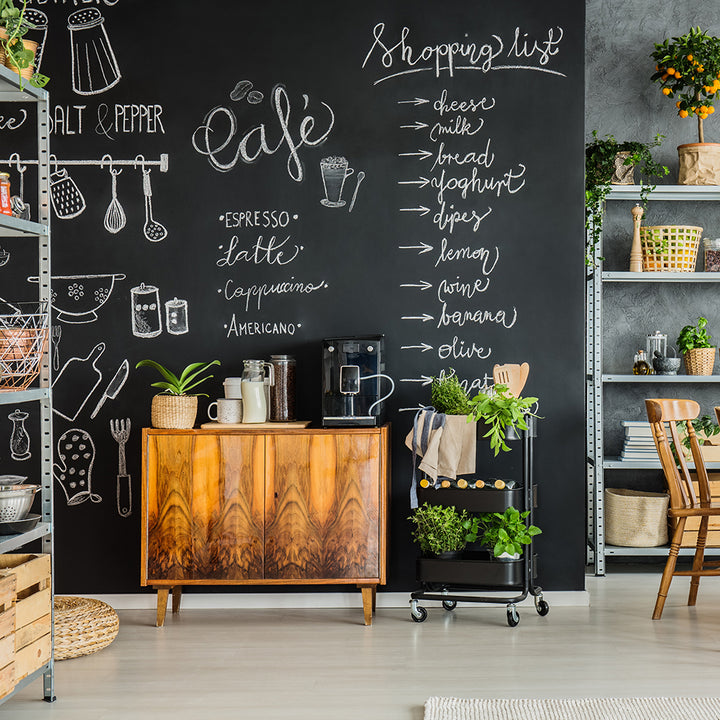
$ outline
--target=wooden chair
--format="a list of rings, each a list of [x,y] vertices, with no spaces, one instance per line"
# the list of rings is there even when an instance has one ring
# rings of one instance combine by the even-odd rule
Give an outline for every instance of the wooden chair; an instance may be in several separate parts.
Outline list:
[[[660,619],[671,582],[673,576],[687,576],[691,578],[688,605],[695,606],[701,576],[720,576],[719,563],[704,563],[704,553],[710,516],[720,516],[720,505],[711,504],[708,476],[692,422],[699,415],[700,407],[694,400],[674,399],[646,399],[646,409],[656,447],[670,494],[669,517],[675,524],[668,558],[662,576],[656,603],[652,618]],[[700,521],[692,570],[676,571],[676,564],[686,522],[689,517],[699,517]],[[670,444],[671,440],[678,449],[682,445],[675,425],[677,421],[685,423],[698,483],[699,497],[696,493],[682,452],[677,453],[679,468],[676,462]]]

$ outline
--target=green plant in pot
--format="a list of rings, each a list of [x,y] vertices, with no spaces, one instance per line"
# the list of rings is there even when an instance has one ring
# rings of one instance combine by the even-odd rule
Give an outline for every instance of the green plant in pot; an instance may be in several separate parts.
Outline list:
[[[212,366],[221,364],[219,360],[189,364],[178,376],[154,360],[145,359],[140,361],[136,365],[136,369],[143,367],[151,367],[158,371],[164,379],[151,384],[152,387],[160,388],[164,391],[154,396],[152,401],[151,416],[152,426],[156,428],[188,429],[194,426],[197,410],[198,399],[199,395],[208,396],[204,393],[189,394],[189,390],[193,389],[210,379],[213,375],[200,376]]]
[[[628,169],[631,181],[635,167],[640,171],[640,196],[643,207],[647,207],[647,200],[655,185],[645,181],[645,177],[661,177],[670,173],[667,167],[658,163],[653,159],[652,149],[660,146],[664,136],[657,133],[651,142],[630,141],[618,142],[612,134],[600,139],[596,130],[592,132],[593,140],[585,146],[585,197],[586,265],[593,265],[597,246],[601,237],[605,199],[613,184],[623,184],[617,176],[619,170]]]
[[[656,62],[655,71],[651,77],[652,81],[660,84],[662,94],[674,103],[679,117],[684,118],[697,118],[698,142],[678,146],[679,168],[679,184],[696,185],[711,185],[720,184],[720,143],[705,143],[703,122],[715,112],[714,103],[720,90],[720,38],[711,36],[697,27],[691,29],[684,35],[664,40],[656,44],[651,56]]]
[[[25,38],[26,34],[36,26],[26,19],[27,1],[23,0],[21,7],[16,7],[13,0],[0,0],[0,47],[4,54],[4,62],[6,66],[18,74],[20,87],[23,88],[23,78],[29,79],[30,84],[37,87],[44,87],[49,81],[48,77],[32,70],[37,47],[36,43]]]
[[[496,457],[501,451],[510,451],[509,447],[505,442],[507,430],[528,430],[526,416],[540,417],[530,410],[539,398],[533,397],[517,397],[509,392],[507,386],[500,384],[495,384],[491,392],[485,393],[481,392],[470,400],[471,412],[471,417],[477,421],[486,423],[488,429],[483,436],[489,438],[491,447]]]
[[[481,543],[493,552],[493,557],[515,559],[523,554],[523,546],[532,543],[532,538],[542,532],[537,526],[527,523],[527,518],[530,514],[530,510],[522,512],[511,506],[503,512],[484,513],[479,516],[479,534]]]
[[[678,350],[683,353],[686,371],[688,375],[712,375],[714,363],[715,349],[712,343],[712,337],[707,329],[707,319],[700,315],[696,325],[687,325],[682,328],[676,342]]]
[[[434,408],[439,412],[451,415],[469,415],[471,411],[470,401],[467,393],[453,369],[451,368],[449,374],[442,372],[439,377],[433,377],[431,385],[431,402]]]
[[[432,505],[426,502],[414,510],[408,519],[413,524],[412,538],[419,545],[422,552],[425,556],[453,557],[465,548],[467,544],[476,540],[478,536],[479,521],[477,517],[469,515],[466,510],[458,512],[454,506]]]

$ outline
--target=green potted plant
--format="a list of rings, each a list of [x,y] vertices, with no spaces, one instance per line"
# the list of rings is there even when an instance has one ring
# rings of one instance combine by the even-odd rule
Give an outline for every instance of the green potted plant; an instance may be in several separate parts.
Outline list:
[[[479,533],[481,544],[492,550],[493,557],[503,559],[517,559],[523,554],[523,546],[531,543],[533,537],[541,533],[541,529],[532,524],[528,525],[526,520],[531,511],[522,512],[511,506],[503,512],[484,513],[479,516]]]
[[[510,449],[505,442],[507,430],[529,430],[526,420],[527,416],[539,417],[530,410],[539,398],[533,397],[517,397],[509,392],[507,386],[496,383],[490,392],[481,392],[470,400],[471,411],[470,417],[477,421],[481,421],[485,423],[488,429],[483,436],[489,438],[491,447],[496,457],[501,451],[509,451]]]
[[[698,27],[691,28],[686,34],[656,43],[651,56],[656,61],[655,72],[650,79],[660,84],[662,94],[674,102],[680,118],[696,117],[697,121],[698,142],[678,146],[679,166],[679,184],[696,185],[720,185],[720,143],[705,143],[703,122],[715,112],[714,104],[720,87],[720,38],[709,35]]]
[[[707,319],[700,315],[696,325],[687,325],[682,328],[676,342],[678,350],[683,353],[686,371],[688,375],[712,375],[714,363],[715,348],[712,344],[712,338],[707,329]]]
[[[419,545],[422,552],[425,556],[435,556],[447,559],[457,556],[466,546],[470,542],[474,542],[478,535],[479,521],[477,517],[469,515],[466,510],[458,512],[454,506],[432,505],[426,502],[414,510],[408,519],[413,524],[412,538]]]
[[[0,0],[0,47],[4,56],[3,61],[6,66],[18,74],[21,90],[23,86],[23,79],[28,79],[31,85],[38,87],[44,87],[50,79],[46,76],[32,70],[38,43],[24,38],[28,31],[35,29],[34,25],[28,21],[25,15],[27,8],[27,0],[23,0],[20,8],[16,7],[13,0]]]
[[[439,412],[449,415],[469,415],[471,411],[470,402],[468,395],[458,378],[453,369],[451,368],[449,374],[443,372],[437,377],[433,377],[431,385],[431,402],[434,408]]]
[[[136,369],[144,366],[153,368],[159,372],[165,380],[152,383],[152,387],[161,388],[163,392],[155,395],[152,400],[151,421],[153,427],[158,428],[188,429],[194,426],[197,411],[198,397],[205,394],[188,394],[188,391],[213,377],[209,375],[198,378],[213,365],[220,365],[220,360],[215,360],[207,363],[199,362],[188,365],[178,376],[154,360],[145,359],[140,361],[136,365]]]
[[[627,168],[631,180],[635,168],[639,168],[641,175],[640,182],[641,186],[640,195],[643,206],[647,207],[647,200],[655,185],[645,182],[645,177],[659,177],[670,173],[667,167],[656,162],[652,156],[652,149],[661,146],[664,136],[659,134],[650,142],[631,141],[619,142],[611,134],[599,139],[596,129],[592,134],[593,140],[586,145],[585,194],[586,264],[593,265],[596,247],[601,237],[603,215],[605,199],[613,184],[624,184],[618,176],[618,169]]]

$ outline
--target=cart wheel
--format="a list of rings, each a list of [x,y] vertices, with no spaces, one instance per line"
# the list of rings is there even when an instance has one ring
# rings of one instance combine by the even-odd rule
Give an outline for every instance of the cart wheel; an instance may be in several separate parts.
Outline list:
[[[507,622],[510,627],[515,627],[519,624],[520,620],[519,615],[515,606],[509,606],[507,609]]]
[[[537,611],[540,616],[546,616],[549,612],[549,605],[544,599],[540,598],[541,599],[535,598],[535,606]]]
[[[442,603],[443,608],[447,611],[452,611],[456,608],[457,604],[457,602],[453,600],[443,600]]]
[[[416,606],[411,609],[411,616],[413,621],[417,623],[423,623],[427,618],[427,611],[424,607],[420,606]]]

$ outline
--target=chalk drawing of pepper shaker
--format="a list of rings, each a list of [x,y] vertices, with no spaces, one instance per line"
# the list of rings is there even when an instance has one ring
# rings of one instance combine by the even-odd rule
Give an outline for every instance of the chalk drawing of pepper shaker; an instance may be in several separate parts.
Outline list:
[[[30,447],[30,437],[24,425],[25,421],[30,415],[18,408],[7,417],[13,422],[13,428],[10,439],[10,446],[11,456],[13,460],[20,461],[28,460],[31,456]]]
[[[154,338],[162,333],[162,323],[160,307],[159,291],[156,286],[142,284],[131,289],[131,315],[133,335],[140,338]]]
[[[188,304],[186,300],[175,298],[165,303],[166,317],[166,329],[168,333],[176,335],[188,333]]]
[[[103,497],[91,491],[92,473],[95,456],[95,447],[92,439],[88,433],[81,429],[74,428],[65,432],[59,439],[57,445],[57,456],[59,461],[53,465],[53,475],[61,486],[65,494],[68,506],[78,505],[88,500],[94,503],[100,503]]]

